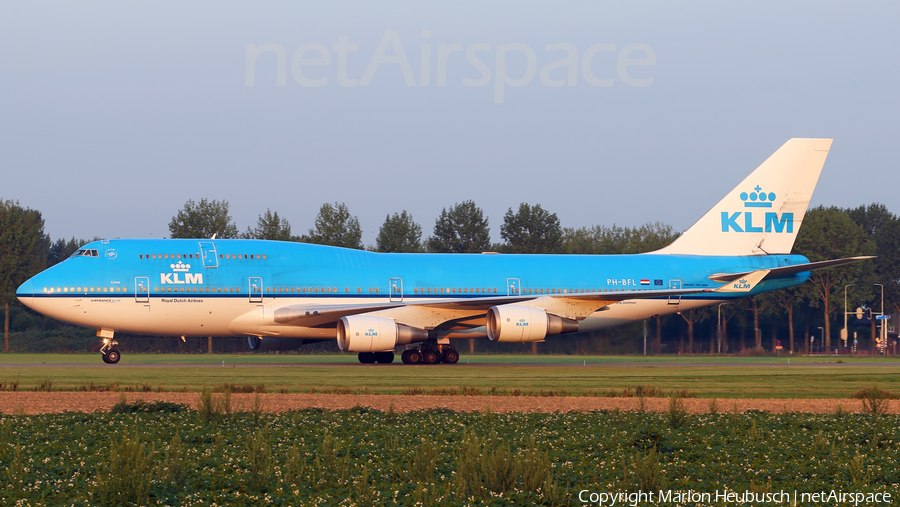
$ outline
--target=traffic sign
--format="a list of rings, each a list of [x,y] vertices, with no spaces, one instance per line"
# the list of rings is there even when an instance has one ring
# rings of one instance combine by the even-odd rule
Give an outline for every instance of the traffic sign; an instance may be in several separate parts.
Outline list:
[[[890,319],[890,315],[880,315],[876,317],[876,320],[888,320]]]
[[[863,310],[860,306],[856,310],[856,315],[857,319],[862,319],[864,311]]]

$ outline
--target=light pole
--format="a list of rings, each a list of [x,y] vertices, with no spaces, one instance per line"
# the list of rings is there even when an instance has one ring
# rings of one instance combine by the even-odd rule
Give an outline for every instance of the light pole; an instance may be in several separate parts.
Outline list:
[[[842,333],[842,337],[844,341],[845,350],[848,345],[848,323],[847,300],[847,288],[856,284],[850,284],[845,286],[844,299],[844,327]]]
[[[880,315],[882,316],[880,333],[881,337],[881,343],[886,345],[886,337],[885,330],[884,326],[885,322],[883,319],[884,313],[884,302],[883,304],[884,296],[884,287],[881,283],[872,284],[881,287],[881,310]]]
[[[884,286],[879,283],[875,283],[877,284],[873,284],[873,285],[882,287],[881,288],[881,315],[884,315],[884,308],[883,304],[884,294]]]
[[[820,326],[818,326],[818,328],[820,331],[820,335],[821,335],[820,339],[821,341],[820,346],[820,350],[824,345],[824,328]]]
[[[720,303],[718,306],[718,324],[717,331],[718,351],[721,355],[722,351],[722,334],[721,311],[721,306],[731,304],[729,303]]]

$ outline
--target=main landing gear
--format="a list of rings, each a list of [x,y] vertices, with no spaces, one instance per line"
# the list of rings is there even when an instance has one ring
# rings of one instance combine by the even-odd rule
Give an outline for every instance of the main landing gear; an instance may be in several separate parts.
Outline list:
[[[103,345],[100,349],[102,360],[107,364],[115,364],[119,362],[121,356],[119,351],[114,347],[119,344],[115,340],[109,339],[103,339]]]
[[[437,364],[442,362],[448,364],[456,364],[459,360],[459,354],[453,346],[426,342],[418,349],[410,349],[403,352],[401,357],[403,364]]]

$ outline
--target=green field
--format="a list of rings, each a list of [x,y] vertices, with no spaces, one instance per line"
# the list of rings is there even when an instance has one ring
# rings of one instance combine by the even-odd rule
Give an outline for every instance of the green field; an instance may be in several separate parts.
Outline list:
[[[0,387],[5,390],[35,390],[41,386],[55,390],[80,390],[84,389],[194,391],[226,384],[263,386],[267,392],[317,392],[337,390],[356,393],[397,394],[419,389],[424,391],[474,388],[484,394],[533,394],[606,395],[639,386],[658,387],[667,392],[684,389],[699,397],[734,398],[846,398],[863,388],[875,385],[900,393],[900,364],[891,358],[851,358],[817,357],[787,358],[682,357],[473,355],[464,358],[456,365],[360,365],[352,355],[128,355],[117,365],[104,365],[97,354],[5,354],[0,357]]]
[[[790,496],[783,505],[893,505],[900,485],[900,420],[896,415],[731,413],[687,415],[674,410],[661,414],[612,411],[542,414],[476,412],[464,413],[436,410],[397,413],[358,408],[339,411],[305,410],[274,415],[256,412],[228,413],[220,409],[191,411],[166,403],[160,412],[0,416],[0,505],[51,505],[199,505],[267,506],[271,505],[432,506],[583,505],[579,493],[694,492],[701,496],[645,501],[593,501],[590,505],[771,505],[761,500],[714,501],[715,493],[762,494],[786,491]],[[802,496],[834,490],[857,495],[853,504],[811,500]],[[123,412],[151,407],[120,405]]]

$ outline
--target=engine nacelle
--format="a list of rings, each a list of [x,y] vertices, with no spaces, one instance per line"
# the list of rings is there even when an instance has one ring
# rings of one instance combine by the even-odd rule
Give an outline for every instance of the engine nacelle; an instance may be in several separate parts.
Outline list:
[[[490,340],[500,342],[510,342],[517,343],[543,341],[546,336],[578,331],[578,322],[573,320],[546,313],[543,309],[520,305],[501,305],[490,308],[487,313],[486,320],[487,333]]]
[[[398,345],[427,341],[428,333],[425,329],[415,328],[397,323],[392,319],[384,317],[361,315],[341,317],[337,324],[337,342],[341,351],[362,352],[392,351]]]
[[[300,338],[285,338],[269,337],[261,338],[254,336],[248,336],[248,344],[250,349],[254,351],[276,351],[299,350],[304,343],[304,339]]]

